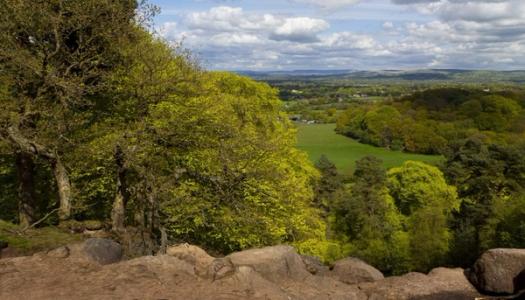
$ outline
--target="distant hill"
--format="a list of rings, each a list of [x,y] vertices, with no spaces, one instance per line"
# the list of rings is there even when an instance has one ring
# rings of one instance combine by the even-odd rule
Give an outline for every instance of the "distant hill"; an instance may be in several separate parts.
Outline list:
[[[287,80],[327,80],[342,79],[362,81],[443,81],[466,82],[473,82],[477,83],[484,82],[498,82],[525,83],[525,70],[505,71],[481,70],[440,69],[439,69],[426,69],[422,70],[392,70],[370,71],[346,70],[305,70],[283,71],[237,71],[237,73],[251,77],[258,80],[272,81]]]

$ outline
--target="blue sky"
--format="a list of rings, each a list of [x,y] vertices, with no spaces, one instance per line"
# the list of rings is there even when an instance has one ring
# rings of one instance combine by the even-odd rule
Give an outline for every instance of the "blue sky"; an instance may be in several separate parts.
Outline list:
[[[460,68],[471,69],[525,69],[525,0],[357,0],[192,0],[150,0],[163,11],[156,19],[157,32],[173,44],[181,43],[195,54],[205,67],[211,69],[238,70],[346,69],[374,70],[379,69]]]

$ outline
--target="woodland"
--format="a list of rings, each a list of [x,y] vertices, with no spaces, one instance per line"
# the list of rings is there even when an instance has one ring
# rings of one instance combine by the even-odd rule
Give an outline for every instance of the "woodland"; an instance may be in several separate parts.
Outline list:
[[[20,235],[29,228],[70,228],[88,222],[99,222],[119,240],[138,240],[128,252],[135,255],[153,254],[168,243],[187,242],[219,254],[268,245],[291,244],[304,254],[317,256],[327,263],[349,255],[361,258],[387,274],[400,274],[411,270],[426,271],[439,265],[468,266],[485,250],[498,247],[525,247],[525,93],[519,87],[487,92],[469,86],[405,91],[381,101],[356,101],[335,109],[332,116],[338,133],[375,146],[415,153],[443,155],[444,161],[435,165],[411,160],[386,170],[379,159],[368,155],[357,161],[353,174],[342,174],[326,156],[314,164],[296,146],[296,126],[288,116],[290,102],[283,102],[276,87],[228,72],[207,71],[184,45],[169,44],[155,34],[151,22],[157,8],[131,0],[38,1],[4,0],[0,12],[0,220],[18,225]],[[7,239],[1,230],[0,239]]]

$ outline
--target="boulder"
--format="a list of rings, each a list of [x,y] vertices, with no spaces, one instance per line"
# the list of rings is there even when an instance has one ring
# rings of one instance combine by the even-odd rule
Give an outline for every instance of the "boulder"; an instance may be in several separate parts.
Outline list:
[[[167,248],[166,253],[168,255],[179,259],[186,262],[194,267],[194,272],[200,276],[208,278],[213,279],[215,278],[215,274],[213,271],[213,267],[209,265],[214,261],[214,257],[210,256],[206,251],[196,246],[187,244],[182,244],[173,246]]]
[[[65,246],[48,251],[47,254],[47,256],[57,258],[65,258],[69,257],[70,253],[70,251],[69,247]]]
[[[279,283],[284,280],[303,280],[311,275],[307,270],[305,265],[301,257],[293,247],[281,245],[257,249],[252,249],[234,253],[227,256],[235,266],[247,266],[251,267],[264,278],[275,283]]]
[[[200,264],[204,264],[206,265],[212,262],[215,259],[211,256],[204,250],[196,246],[188,244],[181,244],[179,245],[171,246],[167,248],[166,253],[167,255],[172,256],[187,262],[193,265]]]
[[[122,259],[123,251],[121,245],[110,239],[94,238],[90,238],[83,243],[82,252],[88,259],[102,265],[110,264],[118,262]]]
[[[313,256],[301,255],[302,260],[306,267],[307,271],[313,275],[323,275],[329,272],[329,267],[322,263],[319,258]]]
[[[59,259],[54,256],[65,254],[65,248],[58,248],[61,250],[40,253],[30,256],[4,259],[0,260],[0,299],[55,299],[59,300],[80,299],[176,299],[199,300],[203,299],[232,300],[252,299],[257,300],[277,299],[288,300],[295,299],[308,300],[329,299],[366,300],[367,296],[356,287],[342,283],[329,277],[312,275],[300,266],[301,258],[289,247],[279,247],[275,249],[263,249],[260,259],[266,261],[269,266],[263,264],[243,265],[235,265],[230,258],[215,258],[209,265],[212,280],[205,280],[194,273],[194,266],[184,260],[168,255],[146,256],[107,265],[101,265],[85,258],[84,243],[66,246],[71,251],[68,259]],[[286,280],[278,280],[265,271],[261,273],[255,269],[268,271],[272,267],[278,274],[283,270],[288,270],[290,274]],[[295,280],[290,278],[302,269],[306,277]],[[235,256],[239,262],[241,258],[248,263],[250,259],[239,254]],[[254,254],[253,250],[248,250],[250,258]],[[289,263],[289,268],[283,265]]]
[[[525,280],[524,276],[525,268],[525,249],[493,249],[487,251],[479,258],[468,272],[468,276],[471,282],[480,290],[485,292],[501,294],[513,294],[525,288]]]
[[[427,275],[420,273],[413,272],[400,276],[388,277],[382,280],[366,283],[358,284],[359,289],[366,293],[369,300],[439,300],[443,299],[452,300],[471,300],[481,296],[465,277],[463,269],[456,269],[438,268],[433,270]]]
[[[327,275],[347,284],[353,284],[367,282],[371,282],[379,280],[384,279],[383,275],[380,271],[361,260],[356,258],[349,257],[335,262],[332,271]]]

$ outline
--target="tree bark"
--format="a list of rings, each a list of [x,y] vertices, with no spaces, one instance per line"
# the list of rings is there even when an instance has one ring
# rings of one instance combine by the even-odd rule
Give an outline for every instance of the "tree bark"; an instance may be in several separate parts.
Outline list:
[[[71,188],[71,184],[68,173],[59,156],[55,154],[55,160],[51,161],[53,168],[54,176],[56,181],[58,192],[60,209],[59,210],[59,220],[64,221],[70,219],[71,215],[72,205]]]
[[[32,155],[24,152],[18,152],[16,155],[16,163],[18,182],[18,198],[19,218],[19,222],[22,227],[28,226],[35,222],[35,205],[36,203],[34,185],[34,164]]]
[[[117,166],[118,173],[117,178],[117,189],[114,201],[111,215],[112,223],[112,230],[119,232],[125,230],[125,213],[128,197],[126,182],[126,176],[125,159],[124,154],[120,146],[117,145],[115,151],[115,155],[114,155]]]

